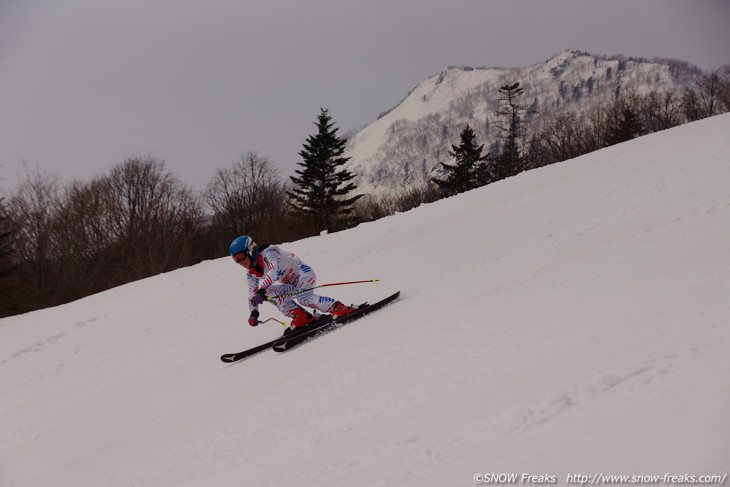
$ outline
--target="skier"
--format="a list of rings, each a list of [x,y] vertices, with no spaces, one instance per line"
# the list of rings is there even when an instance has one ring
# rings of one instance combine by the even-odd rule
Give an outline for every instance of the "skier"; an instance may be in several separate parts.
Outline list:
[[[289,330],[306,325],[316,318],[301,306],[305,306],[336,317],[343,316],[355,310],[332,298],[316,295],[311,291],[299,293],[293,296],[277,297],[306,289],[313,288],[316,284],[316,276],[313,270],[292,253],[283,250],[273,245],[263,245],[259,247],[250,236],[240,236],[231,243],[230,252],[235,261],[248,270],[249,304],[250,316],[248,322],[250,326],[258,326],[259,311],[258,307],[268,297],[274,297],[271,301],[286,317],[293,318]]]

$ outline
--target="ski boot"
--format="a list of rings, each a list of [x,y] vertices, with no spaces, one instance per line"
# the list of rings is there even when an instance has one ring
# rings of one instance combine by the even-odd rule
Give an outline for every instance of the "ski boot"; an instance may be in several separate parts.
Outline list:
[[[316,318],[305,310],[300,307],[295,309],[290,313],[289,317],[293,318],[293,321],[285,331],[284,334],[285,335],[291,332],[307,325],[313,322]]]
[[[345,305],[339,301],[336,301],[330,309],[329,313],[336,318],[344,316],[356,310],[356,307],[350,307]]]

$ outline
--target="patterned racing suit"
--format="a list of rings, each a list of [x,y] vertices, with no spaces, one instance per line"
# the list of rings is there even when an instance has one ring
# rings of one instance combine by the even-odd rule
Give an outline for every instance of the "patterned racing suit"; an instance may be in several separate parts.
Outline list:
[[[276,246],[271,245],[262,248],[257,257],[257,261],[263,272],[257,271],[254,266],[249,269],[247,276],[249,291],[249,311],[256,309],[251,303],[250,299],[258,289],[265,289],[267,297],[283,295],[316,286],[316,276],[313,269],[300,260],[295,254],[281,249]],[[290,296],[279,298],[270,301],[287,317],[293,317],[292,312],[300,305],[315,309],[323,313],[328,312],[335,302],[333,298],[316,295],[311,291]]]

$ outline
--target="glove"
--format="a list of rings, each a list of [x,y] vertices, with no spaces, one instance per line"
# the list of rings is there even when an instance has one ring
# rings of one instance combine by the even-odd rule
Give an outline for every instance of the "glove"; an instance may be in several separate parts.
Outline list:
[[[251,299],[251,305],[255,307],[260,306],[258,305],[262,304],[265,299],[266,293],[266,289],[258,289],[254,294]]]
[[[248,320],[248,324],[253,327],[258,326],[259,322],[258,319],[259,315],[259,311],[257,310],[253,310]]]

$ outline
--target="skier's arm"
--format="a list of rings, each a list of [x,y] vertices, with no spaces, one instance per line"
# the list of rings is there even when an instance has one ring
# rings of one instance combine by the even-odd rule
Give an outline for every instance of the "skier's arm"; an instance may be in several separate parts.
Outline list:
[[[257,307],[252,305],[251,300],[255,292],[258,287],[258,279],[249,273],[247,276],[248,289],[249,289],[248,295],[248,299],[249,311],[253,311],[257,309]]]
[[[277,279],[277,270],[279,266],[280,258],[280,253],[273,251],[267,252],[264,260],[266,264],[266,268],[264,270],[264,277],[259,284],[258,289],[266,289],[274,283]]]

